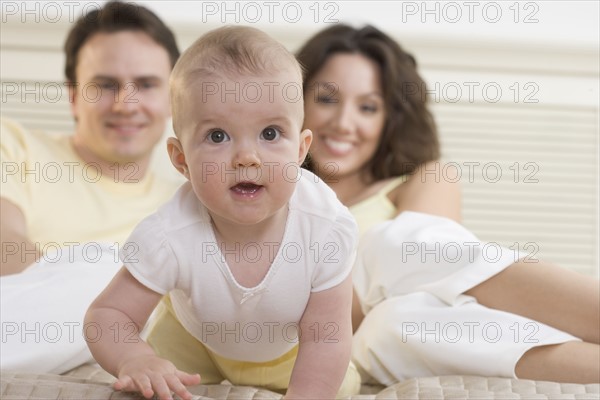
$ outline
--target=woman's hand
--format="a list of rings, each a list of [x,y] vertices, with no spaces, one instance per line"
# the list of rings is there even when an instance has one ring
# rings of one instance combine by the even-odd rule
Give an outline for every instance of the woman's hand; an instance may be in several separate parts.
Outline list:
[[[200,384],[200,374],[191,374],[178,370],[171,362],[154,355],[142,355],[124,361],[118,370],[118,379],[113,386],[115,390],[135,392],[139,392],[146,398],[151,398],[155,393],[162,400],[172,399],[171,392],[173,392],[183,399],[188,400],[192,398],[192,394],[185,388],[187,386]]]

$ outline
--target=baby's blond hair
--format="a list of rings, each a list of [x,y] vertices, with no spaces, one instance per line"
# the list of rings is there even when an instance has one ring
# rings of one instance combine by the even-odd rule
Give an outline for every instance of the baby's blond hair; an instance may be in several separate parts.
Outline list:
[[[273,74],[283,70],[292,70],[299,85],[302,85],[302,69],[294,56],[281,44],[262,31],[250,27],[228,26],[210,31],[197,40],[181,55],[172,72],[170,80],[170,92],[174,131],[177,134],[181,125],[179,108],[186,94],[186,89],[190,83],[196,80],[212,76],[238,74],[250,76],[260,76],[266,73]]]

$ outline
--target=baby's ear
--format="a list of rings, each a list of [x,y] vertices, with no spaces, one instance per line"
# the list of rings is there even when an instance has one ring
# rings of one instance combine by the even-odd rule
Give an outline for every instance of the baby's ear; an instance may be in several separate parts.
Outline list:
[[[173,165],[186,179],[190,180],[189,171],[185,158],[185,156],[181,142],[176,137],[170,137],[167,141],[167,150],[171,161]]]
[[[302,165],[308,153],[313,137],[312,131],[305,129],[300,133],[299,154],[299,165]]]

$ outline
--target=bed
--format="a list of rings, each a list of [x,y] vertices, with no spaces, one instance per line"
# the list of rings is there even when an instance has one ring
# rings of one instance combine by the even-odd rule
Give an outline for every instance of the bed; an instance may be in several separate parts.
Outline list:
[[[598,176],[596,172],[598,144],[597,138],[598,122],[597,91],[598,73],[598,50],[592,46],[574,46],[569,42],[543,46],[526,40],[513,47],[492,46],[484,41],[465,42],[458,47],[451,36],[437,38],[401,38],[422,62],[424,73],[429,83],[445,87],[461,81],[466,94],[465,82],[494,83],[503,87],[505,95],[497,105],[477,99],[474,105],[465,95],[460,101],[437,101],[433,106],[447,158],[458,161],[466,177],[469,163],[502,165],[506,182],[492,185],[482,177],[481,168],[465,188],[466,224],[483,238],[496,239],[509,246],[515,242],[529,244],[533,236],[541,257],[597,277],[597,200]],[[13,84],[21,91],[7,96],[2,113],[24,122],[27,127],[64,132],[72,131],[72,120],[65,91],[61,91],[58,102],[24,102],[24,89],[36,84],[44,88],[62,80],[62,57],[60,45],[67,28],[66,24],[32,22],[30,17],[27,25],[20,20],[10,21],[2,27],[3,83]],[[364,384],[358,399],[600,399],[600,384],[586,385],[474,376],[442,376],[410,379],[388,387]],[[61,375],[1,370],[0,399],[139,399],[139,396],[112,391],[110,383],[114,378],[95,365],[88,364]],[[280,395],[266,390],[222,384],[218,385],[200,385],[191,389],[198,399],[278,399]],[[532,82],[542,87],[541,104],[522,104],[513,99],[515,84],[523,90]],[[307,33],[287,28],[279,35],[291,49],[304,40]],[[177,32],[182,43],[190,44],[202,31],[195,22]],[[534,185],[526,185],[530,165],[539,169]],[[547,228],[548,215],[561,217],[554,219],[551,232]],[[515,164],[522,174],[518,186],[515,179]],[[520,195],[520,202],[506,201],[516,195]]]
[[[548,399],[600,399],[600,384],[575,384],[476,376],[441,376],[435,377],[413,378],[388,387],[372,385],[363,385],[360,393],[351,399],[425,399],[429,400],[440,399],[533,399],[537,400]],[[62,375],[44,374],[35,374],[23,372],[2,371],[0,397],[5,400],[40,400],[77,399],[93,400],[142,399],[140,395],[115,391],[110,387],[114,378],[95,364],[86,364]],[[190,387],[195,400],[208,399],[234,399],[238,400],[263,399],[280,399],[281,395],[267,390],[251,387],[233,386],[226,381],[218,385],[201,385]]]

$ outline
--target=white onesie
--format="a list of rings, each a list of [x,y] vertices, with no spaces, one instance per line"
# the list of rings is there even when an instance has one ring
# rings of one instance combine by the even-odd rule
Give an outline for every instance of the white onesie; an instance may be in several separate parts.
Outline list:
[[[298,342],[297,327],[305,309],[311,292],[323,291],[339,284],[350,274],[353,265],[359,230],[349,210],[339,202],[334,192],[314,175],[303,169],[289,204],[289,210],[283,239],[274,260],[262,282],[251,288],[242,287],[234,278],[217,243],[208,211],[198,200],[188,182],[182,186],[171,200],[137,226],[123,248],[121,256],[125,266],[138,281],[158,293],[170,295],[176,315],[185,329],[215,353],[227,358],[240,361],[261,362],[272,360],[291,350]],[[260,246],[248,245],[240,253],[250,261],[260,250]],[[324,340],[335,340],[337,331],[333,323],[326,331],[332,334]],[[311,335],[316,332],[312,331],[302,333]]]

